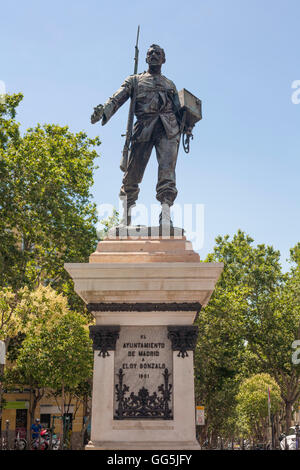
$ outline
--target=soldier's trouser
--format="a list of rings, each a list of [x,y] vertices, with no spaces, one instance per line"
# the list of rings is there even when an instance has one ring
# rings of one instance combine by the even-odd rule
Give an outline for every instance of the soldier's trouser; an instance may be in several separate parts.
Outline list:
[[[164,131],[162,134],[153,139],[149,142],[137,142],[133,143],[130,154],[127,170],[124,176],[120,193],[120,197],[127,196],[127,208],[133,206],[137,199],[140,190],[139,183],[141,183],[145,169],[149,160],[154,145],[155,146],[158,164],[158,181],[156,187],[156,198],[161,204],[165,203],[172,206],[177,195],[175,169],[176,165],[180,138],[180,134],[173,138],[168,139]]]

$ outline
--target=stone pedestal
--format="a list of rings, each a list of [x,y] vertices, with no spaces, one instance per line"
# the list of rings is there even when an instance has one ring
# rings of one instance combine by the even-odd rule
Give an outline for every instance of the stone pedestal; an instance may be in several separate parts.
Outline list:
[[[85,449],[180,449],[199,449],[195,434],[195,410],[193,352],[197,339],[197,328],[193,324],[202,306],[207,304],[223,268],[221,263],[201,263],[198,255],[182,234],[168,238],[160,235],[149,237],[148,233],[133,237],[123,237],[119,234],[113,239],[108,238],[99,243],[95,253],[91,254],[89,263],[66,264],[65,267],[74,280],[75,291],[79,294],[95,317],[97,323],[90,330],[94,348],[94,366],[92,412],[91,443]]]

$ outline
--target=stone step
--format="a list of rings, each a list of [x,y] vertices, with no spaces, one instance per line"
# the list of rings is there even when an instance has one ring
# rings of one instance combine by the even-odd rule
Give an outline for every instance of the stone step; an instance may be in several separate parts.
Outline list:
[[[112,240],[104,240],[98,243],[97,247],[96,252],[132,252],[165,252],[190,251],[192,250],[192,246],[190,242],[183,240],[169,239],[171,240]]]
[[[169,263],[178,262],[200,262],[199,254],[193,251],[192,243],[186,240],[184,235],[180,238],[173,236],[167,238],[163,236],[142,236],[137,237],[129,237],[123,238],[120,236],[115,236],[114,238],[108,237],[98,243],[96,250],[89,258],[89,263],[158,263],[165,262]],[[146,231],[151,228],[146,227]]]
[[[159,252],[120,252],[116,253],[108,252],[96,252],[91,255],[89,259],[89,263],[150,263],[155,262],[159,263],[164,262],[200,262],[199,254],[191,250],[187,251],[174,251],[173,253]]]

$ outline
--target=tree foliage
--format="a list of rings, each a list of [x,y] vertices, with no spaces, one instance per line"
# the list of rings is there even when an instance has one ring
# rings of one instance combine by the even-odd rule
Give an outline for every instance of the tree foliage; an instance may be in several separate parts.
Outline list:
[[[102,219],[100,222],[102,226],[102,228],[98,230],[98,240],[102,240],[106,237],[108,232],[110,228],[117,226],[120,222],[119,212],[114,208],[112,214],[105,219]]]
[[[17,295],[9,288],[5,288],[2,290],[0,290],[0,340],[5,342],[7,347],[10,339],[18,334],[21,326],[21,320],[18,314],[15,309],[17,304]]]
[[[198,403],[206,406],[207,425],[208,431],[219,432],[229,435],[234,432],[232,422],[236,412],[236,398],[241,380],[249,375],[248,364],[248,359],[251,354],[248,343],[255,344],[256,338],[254,331],[262,314],[262,308],[266,299],[282,284],[283,279],[280,263],[280,253],[270,246],[260,245],[254,247],[252,238],[240,230],[230,239],[229,235],[216,237],[216,244],[212,253],[208,255],[206,261],[224,263],[224,270],[207,307],[201,311],[198,320],[199,330],[199,340],[195,354],[196,374],[196,395]],[[251,373],[261,371],[259,364],[253,362],[255,369]]]
[[[28,331],[20,352],[16,361],[16,367],[24,371],[25,376],[33,378],[36,383],[53,390],[61,390],[62,384],[70,388],[76,387],[91,376],[92,370],[92,348],[91,342],[84,318],[80,315],[74,312],[67,312],[59,317],[47,318],[35,320]]]
[[[72,294],[71,283],[63,268],[64,262],[85,262],[93,250],[97,239],[95,226],[97,221],[96,206],[92,201],[90,191],[93,181],[93,174],[97,153],[95,149],[100,143],[99,138],[90,139],[84,132],[72,133],[67,127],[51,124],[39,125],[27,130],[22,137],[19,132],[19,125],[15,121],[16,108],[21,100],[23,95],[7,96],[6,103],[0,106],[0,176],[1,180],[0,201],[0,286],[11,285],[15,290],[26,285],[33,289],[40,283],[48,284],[68,294],[71,301],[76,299]]]
[[[255,314],[252,318],[248,317],[246,325],[247,329],[248,348],[251,354],[251,360],[249,368],[254,367],[273,376],[280,387],[281,395],[285,405],[286,431],[291,426],[292,414],[292,408],[300,396],[300,365],[296,363],[292,360],[293,351],[292,346],[295,340],[300,340],[300,273],[299,264],[291,265],[291,270],[282,276],[282,282],[278,284],[274,290],[267,295],[261,295]],[[291,262],[297,261],[297,246],[291,250]]]
[[[268,438],[265,435],[269,425],[268,406],[268,395],[270,392],[270,409],[274,415],[279,411],[282,402],[280,388],[274,379],[268,374],[262,373],[251,376],[241,382],[237,396],[237,416],[240,423],[244,426],[244,430],[248,431],[248,435],[254,436],[259,440]]]
[[[28,288],[24,288],[16,310],[24,326],[22,330],[26,332],[13,365],[6,369],[5,382],[7,387],[12,385],[29,386],[32,392],[33,400],[30,412],[32,421],[38,401],[45,395],[45,390],[50,391],[56,396],[65,387],[68,392],[74,395],[78,395],[78,391],[87,388],[91,378],[93,359],[92,346],[89,335],[87,318],[69,309],[66,297],[58,294],[51,288],[41,286],[32,293]]]
[[[37,125],[21,135],[20,125],[16,120],[17,108],[23,98],[22,94],[6,95],[5,101],[0,103],[0,321],[0,339],[4,339],[8,348],[8,358],[14,360],[14,368],[6,367],[6,385],[13,384],[30,386],[33,398],[31,413],[32,419],[37,404],[43,395],[46,387],[59,388],[66,387],[69,391],[83,389],[91,376],[91,345],[87,328],[87,316],[82,315],[84,304],[74,292],[73,282],[63,268],[65,262],[86,262],[97,241],[96,227],[97,214],[90,190],[93,183],[93,173],[97,156],[96,148],[101,144],[98,138],[90,139],[84,132],[72,133],[67,127],[54,124]],[[81,312],[81,316],[71,312],[68,307]]]

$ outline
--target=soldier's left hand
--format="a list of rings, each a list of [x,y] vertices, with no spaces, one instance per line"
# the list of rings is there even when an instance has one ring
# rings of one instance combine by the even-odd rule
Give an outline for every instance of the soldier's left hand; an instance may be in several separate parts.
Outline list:
[[[192,136],[192,131],[194,126],[188,126],[187,128],[186,126],[185,133],[187,135]]]

